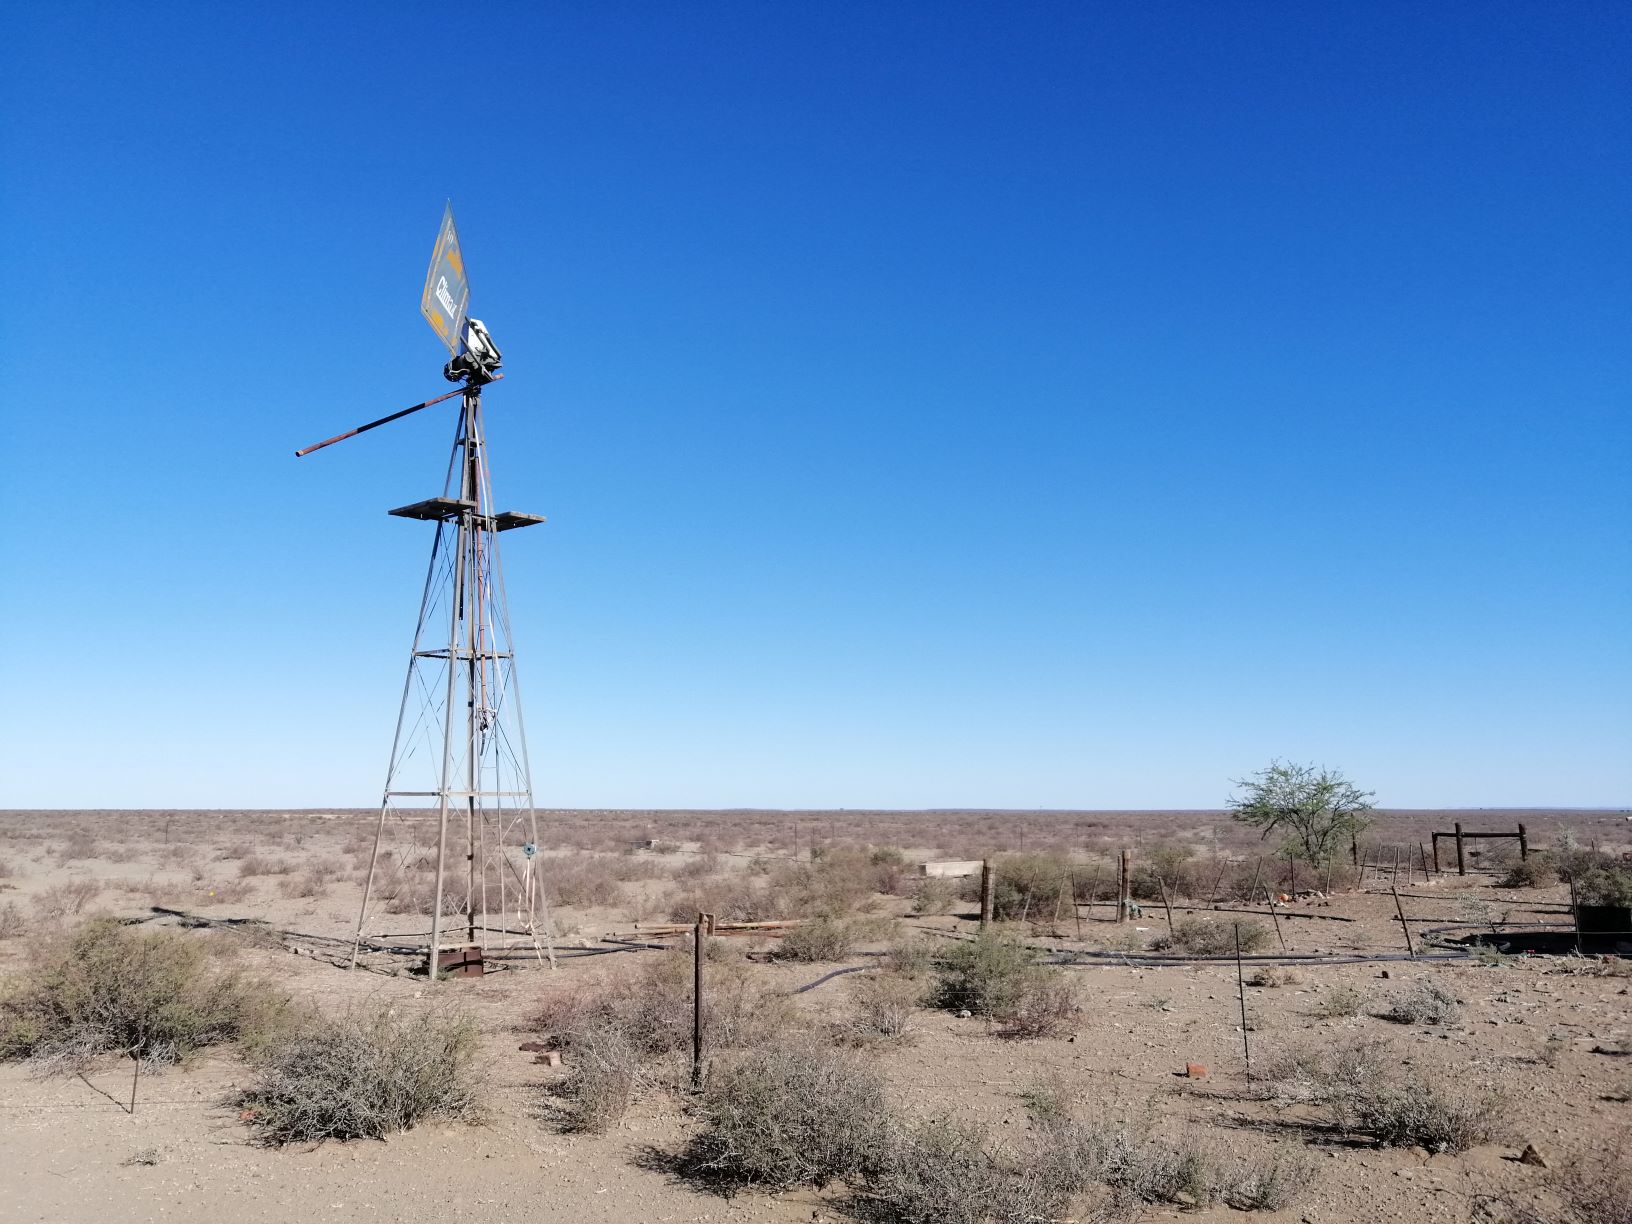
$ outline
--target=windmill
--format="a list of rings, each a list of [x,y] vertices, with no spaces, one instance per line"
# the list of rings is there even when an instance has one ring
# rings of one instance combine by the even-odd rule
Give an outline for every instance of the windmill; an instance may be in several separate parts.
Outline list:
[[[500,378],[501,354],[481,321],[468,317],[469,283],[450,204],[443,217],[422,296],[421,311],[451,353],[442,373],[461,387],[296,452],[298,458],[447,400],[461,399],[454,441],[441,495],[388,511],[395,517],[435,523],[435,532],[352,949],[353,968],[364,953],[416,951],[424,940],[428,976],[481,973],[493,957],[520,954],[555,961],[540,865],[537,821],[499,548],[501,533],[544,522],[541,516],[494,510],[482,408],[482,388]],[[429,930],[385,931],[383,925],[406,925],[428,916]],[[453,948],[446,946],[451,931],[462,933]]]

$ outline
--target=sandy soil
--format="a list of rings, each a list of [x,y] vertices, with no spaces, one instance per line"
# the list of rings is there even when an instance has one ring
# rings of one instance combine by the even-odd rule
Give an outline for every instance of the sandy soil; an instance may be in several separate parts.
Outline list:
[[[87,882],[79,909],[174,922],[152,913],[155,903],[216,919],[255,917],[288,934],[283,946],[246,946],[240,956],[290,991],[333,1008],[358,1003],[468,1006],[481,1020],[491,1103],[483,1126],[435,1125],[383,1141],[276,1151],[257,1149],[227,1101],[248,1072],[230,1053],[141,1077],[134,1114],[128,1110],[132,1064],[112,1061],[79,1078],[35,1078],[26,1066],[0,1066],[0,1151],[9,1172],[0,1221],[331,1221],[349,1220],[798,1221],[841,1219],[830,1196],[814,1192],[718,1199],[671,1178],[646,1153],[674,1150],[690,1125],[677,1098],[645,1099],[619,1129],[604,1137],[561,1135],[542,1110],[551,1070],[517,1048],[542,990],[583,985],[626,967],[638,954],[563,956],[559,969],[520,969],[436,986],[409,976],[346,972],[330,963],[335,940],[349,937],[359,895],[353,867],[304,897],[300,875],[315,864],[351,863],[362,819],[176,818],[166,845],[152,820],[29,816],[0,820],[0,907],[11,906],[12,937],[0,942],[0,970],[24,973],[31,943],[49,927],[74,920],[63,886]],[[1020,1092],[1048,1072],[1078,1087],[1087,1101],[1151,1113],[1242,1151],[1295,1140],[1313,1156],[1318,1172],[1303,1198],[1287,1211],[1254,1215],[1266,1224],[1363,1220],[1500,1221],[1523,1209],[1559,1219],[1550,1178],[1624,1139],[1632,1118],[1632,979],[1585,957],[1522,956],[1437,962],[1299,963],[1290,983],[1246,990],[1253,1059],[1261,1064],[1284,1047],[1366,1033],[1387,1041],[1403,1067],[1426,1082],[1502,1094],[1506,1135],[1460,1156],[1374,1148],[1320,1132],[1306,1109],[1265,1100],[1245,1074],[1234,964],[1149,967],[1103,962],[1075,967],[1086,1005],[1075,1037],[1022,1042],[993,1037],[980,1021],[925,1010],[911,1039],[879,1053],[894,1096],[907,1110],[978,1118],[995,1128],[1027,1126]],[[1405,949],[1388,888],[1296,903],[1281,911],[1283,933],[1293,954],[1401,955]],[[1486,876],[1401,885],[1415,932],[1461,923],[1556,921],[1564,890],[1495,890]],[[1407,1027],[1376,1016],[1390,995],[1424,976],[1443,982],[1466,1004],[1453,1024]],[[630,904],[562,913],[570,945],[632,922]],[[1039,944],[1061,949],[1103,947],[1130,937],[1101,910],[1085,912],[1084,941],[1034,931]],[[819,1017],[838,1014],[857,976],[839,975],[795,997]],[[791,992],[817,981],[836,966],[768,964],[755,970]],[[1324,1018],[1320,999],[1344,986],[1366,997],[1362,1015]],[[237,867],[246,854],[288,859],[290,872],[243,880]],[[970,931],[969,917],[903,920],[942,938]],[[1545,1152],[1551,1171],[1515,1160],[1526,1142]],[[1158,906],[1136,924],[1146,940],[1166,926]],[[1247,1218],[1223,1207],[1187,1214],[1201,1221]],[[1205,1078],[1184,1077],[1187,1062],[1206,1064]],[[889,898],[880,908],[906,916],[906,902]],[[1176,1209],[1151,1208],[1147,1219],[1175,1218]],[[1068,917],[1052,931],[1074,936]]]

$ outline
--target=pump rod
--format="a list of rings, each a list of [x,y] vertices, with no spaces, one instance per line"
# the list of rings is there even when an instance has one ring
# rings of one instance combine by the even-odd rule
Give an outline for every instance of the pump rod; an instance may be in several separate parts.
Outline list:
[[[462,387],[446,394],[409,407],[325,440],[295,452],[295,457],[303,457],[318,450],[401,418],[464,393],[469,387]],[[502,374],[495,374],[491,381],[502,379]]]

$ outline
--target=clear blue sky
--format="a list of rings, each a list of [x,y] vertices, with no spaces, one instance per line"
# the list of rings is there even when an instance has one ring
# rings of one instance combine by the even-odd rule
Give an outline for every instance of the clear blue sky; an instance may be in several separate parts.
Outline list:
[[[3,85],[5,492],[2,806],[368,805],[378,799],[430,532],[383,512],[440,490],[452,405],[297,462],[292,449],[447,388],[417,297],[444,200],[454,200],[480,316],[506,351],[508,379],[487,396],[499,502],[552,520],[504,541],[542,805],[1216,807],[1237,778],[1278,756],[1337,765],[1392,805],[1632,804],[1632,359],[1632,10],[1624,4],[923,3],[32,5],[9,15]]]

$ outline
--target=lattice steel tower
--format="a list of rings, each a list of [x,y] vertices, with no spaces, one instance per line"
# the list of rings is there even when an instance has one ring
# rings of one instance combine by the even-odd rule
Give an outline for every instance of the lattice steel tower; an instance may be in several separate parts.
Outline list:
[[[368,951],[409,951],[425,943],[428,970],[475,971],[494,953],[509,949],[554,962],[532,781],[499,547],[501,533],[545,521],[537,515],[494,511],[482,406],[482,387],[499,379],[500,353],[479,321],[467,318],[468,287],[450,209],[444,217],[421,308],[454,354],[443,374],[464,387],[296,453],[305,454],[458,395],[459,416],[442,495],[389,511],[394,516],[437,524],[353,943],[352,966]],[[388,914],[396,927],[428,914],[429,930],[384,931]],[[461,932],[453,949],[446,947],[449,925]]]

